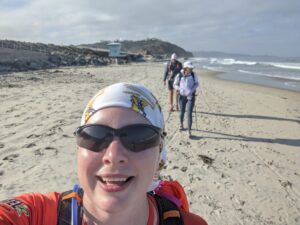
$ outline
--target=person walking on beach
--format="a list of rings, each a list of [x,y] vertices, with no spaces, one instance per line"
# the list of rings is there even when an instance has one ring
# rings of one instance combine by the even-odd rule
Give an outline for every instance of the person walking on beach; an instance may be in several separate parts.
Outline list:
[[[165,150],[165,143],[164,118],[159,103],[151,92],[141,85],[126,83],[117,83],[100,90],[88,103],[82,115],[80,126],[76,128],[74,133],[78,147],[77,152],[77,172],[80,185],[75,185],[73,190],[61,193],[51,192],[47,194],[37,193],[22,194],[6,201],[0,201],[0,225],[70,225],[119,225],[123,224],[138,225],[180,224],[191,225],[208,225],[201,217],[189,212],[186,204],[179,208],[177,200],[173,195],[179,184],[175,185],[171,182],[160,182],[151,189],[153,193],[147,192],[159,167],[161,155]],[[158,194],[154,193],[158,190]]]
[[[179,92],[180,117],[180,129],[183,130],[184,128],[183,124],[185,111],[187,111],[188,125],[188,131],[190,139],[192,135],[193,134],[191,134],[192,122],[192,113],[194,108],[195,102],[196,90],[199,86],[199,82],[197,77],[193,70],[194,67],[191,61],[186,61],[185,63],[184,61],[183,69],[180,74],[177,75],[174,82],[174,89]]]
[[[174,111],[174,107],[173,103],[174,103],[173,99],[175,96],[175,108],[178,112],[179,109],[178,104],[178,97],[176,92],[174,96],[174,90],[173,86],[174,80],[177,74],[179,74],[182,68],[182,63],[177,60],[177,56],[174,52],[171,56],[171,60],[167,63],[164,74],[164,80],[163,78],[164,85],[168,84],[169,96],[169,102],[170,106],[169,110],[172,111]]]

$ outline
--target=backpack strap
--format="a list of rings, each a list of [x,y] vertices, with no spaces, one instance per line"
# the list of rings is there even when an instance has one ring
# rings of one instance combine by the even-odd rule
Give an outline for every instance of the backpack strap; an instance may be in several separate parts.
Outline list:
[[[82,224],[82,220],[83,212],[82,202],[83,190],[81,189],[80,188],[78,192],[71,191],[73,190],[67,191],[62,193],[59,199],[59,202],[57,210],[58,210],[57,213],[58,216],[57,225],[71,225],[71,220],[72,214],[71,207],[72,209],[71,203],[72,205],[72,198],[74,198],[77,200],[78,206],[78,212],[77,216],[78,222],[77,224],[80,225]]]
[[[159,225],[183,225],[184,223],[179,210],[177,206],[169,200],[168,199],[155,194],[151,195],[153,196],[157,204],[159,215],[159,221],[160,221]]]
[[[179,84],[180,82],[180,81],[183,76],[183,75],[180,71],[179,76]]]
[[[191,74],[191,75],[193,79],[193,80],[195,84],[195,75],[193,71]],[[180,81],[183,76],[183,74],[181,73],[179,73],[179,83]]]

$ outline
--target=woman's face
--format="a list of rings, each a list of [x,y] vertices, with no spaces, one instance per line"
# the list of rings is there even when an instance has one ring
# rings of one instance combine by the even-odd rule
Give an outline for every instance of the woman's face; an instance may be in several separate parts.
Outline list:
[[[192,68],[184,68],[185,74],[191,74],[193,70]]]
[[[78,152],[77,156],[78,164],[78,174],[80,183],[84,191],[84,205],[89,210],[93,210],[109,212],[117,212],[128,206],[137,204],[146,200],[146,193],[149,186],[158,167],[159,157],[159,146],[153,147],[143,151],[137,152],[132,152],[128,150],[123,146],[118,137],[115,137],[107,148],[99,152],[94,152],[78,146]],[[98,111],[89,119],[88,124],[100,124],[109,126],[116,129],[132,124],[140,123],[151,124],[143,116],[129,109],[118,107],[110,107]]]

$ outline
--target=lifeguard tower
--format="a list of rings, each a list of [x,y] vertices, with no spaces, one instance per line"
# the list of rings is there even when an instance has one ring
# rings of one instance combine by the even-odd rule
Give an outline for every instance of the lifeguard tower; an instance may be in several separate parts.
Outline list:
[[[107,44],[109,51],[108,53],[109,57],[115,60],[116,64],[122,63],[126,63],[130,62],[136,57],[135,54],[130,53],[126,52],[121,52],[121,43],[113,42],[108,44]]]
[[[120,48],[121,50],[121,44],[119,43],[114,42],[109,44],[108,43],[109,51],[109,57],[118,58],[116,57],[121,57]]]

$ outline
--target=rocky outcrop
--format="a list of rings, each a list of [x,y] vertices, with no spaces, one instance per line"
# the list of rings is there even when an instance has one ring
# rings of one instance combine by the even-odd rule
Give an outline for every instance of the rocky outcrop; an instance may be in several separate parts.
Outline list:
[[[92,65],[99,66],[106,65],[112,61],[108,56],[108,51],[100,51],[76,47],[77,46],[59,46],[51,44],[33,43],[12,41],[6,40],[0,40],[0,72],[24,71],[29,70],[35,70],[59,67],[62,66],[81,66]]]
[[[18,71],[35,70],[60,67],[61,66],[85,66],[89,65],[100,66],[108,64],[115,61],[108,56],[108,49],[107,45],[110,41],[104,41],[99,43],[74,46],[62,46],[51,44],[35,43],[6,40],[0,40],[0,72],[11,72]],[[175,52],[180,57],[189,57],[193,56],[192,53],[186,51],[180,47],[171,43],[154,38],[138,41],[121,41],[122,46],[121,51],[125,52],[123,57],[118,59],[120,63],[125,63],[133,61],[140,62],[145,60],[162,60],[170,57],[171,54]]]

